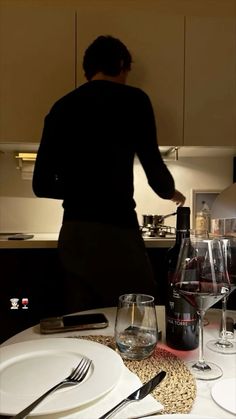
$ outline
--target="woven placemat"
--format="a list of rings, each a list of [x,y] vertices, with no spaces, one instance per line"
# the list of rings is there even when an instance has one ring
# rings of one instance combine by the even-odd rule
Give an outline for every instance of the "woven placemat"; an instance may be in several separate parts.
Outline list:
[[[182,360],[180,359],[170,352],[164,349],[156,347],[155,351],[149,358],[139,361],[124,360],[124,364],[139,377],[142,383],[146,382],[161,370],[163,370],[167,372],[165,379],[152,393],[153,397],[163,404],[164,408],[160,414],[189,413],[191,409],[196,396],[196,383],[195,379]],[[73,337],[95,341],[115,349],[114,337],[101,335],[95,336],[77,336],[70,336]]]

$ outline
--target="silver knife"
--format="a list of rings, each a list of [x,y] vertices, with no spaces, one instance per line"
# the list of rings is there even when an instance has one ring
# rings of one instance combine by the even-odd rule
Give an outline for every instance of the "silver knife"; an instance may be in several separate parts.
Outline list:
[[[109,418],[114,414],[118,412],[118,411],[126,405],[131,402],[138,401],[144,398],[150,393],[151,393],[158,384],[163,380],[166,375],[166,371],[161,371],[155,376],[150,380],[119,403],[99,418],[100,419],[105,419]]]

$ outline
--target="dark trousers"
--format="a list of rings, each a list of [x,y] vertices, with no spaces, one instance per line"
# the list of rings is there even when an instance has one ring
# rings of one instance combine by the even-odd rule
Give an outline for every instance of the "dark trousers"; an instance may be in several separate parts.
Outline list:
[[[143,293],[156,296],[156,284],[154,280],[152,269],[145,247],[144,242],[138,229],[134,228],[127,228],[106,224],[93,222],[71,221],[65,221],[62,226],[59,237],[58,247],[62,265],[65,271],[64,292],[63,297],[65,305],[64,310],[65,314],[83,310],[117,305],[119,295],[126,293]]]

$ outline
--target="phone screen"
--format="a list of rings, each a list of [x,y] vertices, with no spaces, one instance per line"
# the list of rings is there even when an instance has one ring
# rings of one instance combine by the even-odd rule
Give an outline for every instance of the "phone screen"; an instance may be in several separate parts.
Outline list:
[[[96,314],[90,313],[92,314],[84,314],[68,316],[64,316],[63,318],[63,322],[65,327],[72,326],[88,325],[93,324],[108,323],[108,321],[104,314],[100,313],[94,313]]]

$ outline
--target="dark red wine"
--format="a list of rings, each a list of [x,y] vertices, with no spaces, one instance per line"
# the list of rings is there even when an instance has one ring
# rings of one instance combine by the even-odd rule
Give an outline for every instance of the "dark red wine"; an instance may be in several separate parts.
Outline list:
[[[191,350],[197,348],[199,340],[198,337],[198,316],[195,308],[174,289],[173,284],[173,279],[182,240],[186,237],[190,236],[190,207],[178,207],[177,212],[176,237],[176,243],[167,253],[168,288],[168,302],[166,308],[166,341],[167,345],[175,349],[182,350]]]
[[[228,293],[229,288],[227,284],[219,283],[221,284],[215,284],[207,282],[201,281],[193,281],[189,282],[176,283],[175,286],[176,291],[181,295],[194,307],[199,311],[205,311],[222,299],[224,295]]]

